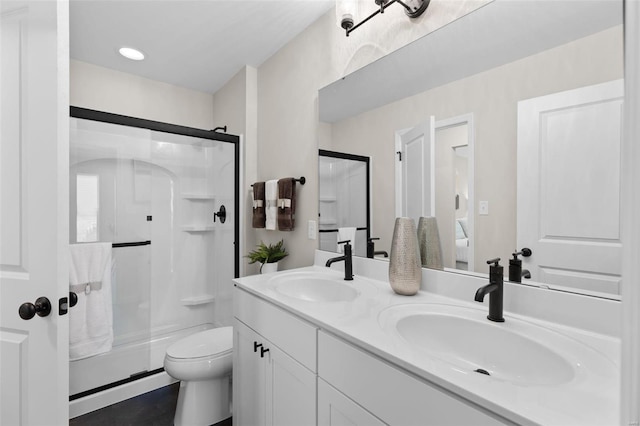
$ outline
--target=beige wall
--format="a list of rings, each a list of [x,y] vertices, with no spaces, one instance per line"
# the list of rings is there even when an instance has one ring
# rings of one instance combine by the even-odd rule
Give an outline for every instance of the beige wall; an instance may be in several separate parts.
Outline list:
[[[241,136],[241,153],[242,173],[240,193],[240,199],[241,209],[240,214],[243,227],[240,244],[240,252],[243,257],[256,243],[256,236],[251,227],[252,195],[250,189],[251,183],[257,181],[257,69],[246,65],[218,91],[213,96],[213,117],[217,126],[227,126],[227,133]],[[240,275],[254,274],[258,272],[258,265],[249,265],[242,257]]]
[[[70,66],[70,104],[74,106],[179,125],[209,130],[213,128],[213,95],[175,86],[71,59]]]
[[[393,144],[395,131],[413,126],[434,114],[437,120],[473,113],[475,129],[475,204],[480,200],[489,200],[490,216],[478,216],[476,207],[475,222],[475,270],[486,271],[485,259],[497,257],[508,259],[516,246],[516,163],[517,101],[611,80],[622,78],[622,27],[616,27],[554,49],[433,89],[332,125],[331,138],[322,138],[322,148],[345,151],[373,157],[373,232],[382,238],[379,243],[380,248],[389,247],[395,213],[389,206],[394,201],[393,175],[394,165]]]

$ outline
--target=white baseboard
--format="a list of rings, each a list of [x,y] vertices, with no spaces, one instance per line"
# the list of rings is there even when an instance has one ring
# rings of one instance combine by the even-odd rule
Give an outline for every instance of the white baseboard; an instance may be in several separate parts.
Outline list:
[[[171,384],[178,381],[171,377],[165,372],[161,372],[150,376],[146,377],[75,400],[69,403],[69,415],[70,419],[80,416],[105,407],[139,395]]]

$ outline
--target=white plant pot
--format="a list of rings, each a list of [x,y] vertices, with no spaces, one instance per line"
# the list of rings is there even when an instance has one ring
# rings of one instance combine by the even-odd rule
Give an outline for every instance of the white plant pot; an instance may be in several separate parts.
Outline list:
[[[266,263],[262,264],[260,272],[261,274],[265,274],[275,272],[279,271],[278,270],[278,262],[275,262],[271,263]]]

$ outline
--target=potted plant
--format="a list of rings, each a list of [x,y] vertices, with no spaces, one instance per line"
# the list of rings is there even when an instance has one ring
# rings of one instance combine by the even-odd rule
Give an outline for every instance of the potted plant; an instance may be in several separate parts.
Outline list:
[[[257,262],[261,262],[260,273],[276,272],[278,270],[278,266],[277,262],[289,255],[284,247],[283,239],[278,242],[279,243],[266,245],[262,240],[257,246],[258,247],[245,256],[249,258],[249,265]]]

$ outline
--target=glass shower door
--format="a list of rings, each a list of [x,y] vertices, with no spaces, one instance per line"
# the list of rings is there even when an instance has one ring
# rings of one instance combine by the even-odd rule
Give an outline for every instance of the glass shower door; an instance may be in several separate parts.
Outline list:
[[[106,277],[100,290],[110,297],[103,316],[90,309],[91,294],[79,294],[79,304],[70,311],[71,339],[73,332],[97,320],[110,322],[113,332],[113,341],[111,349],[70,362],[70,395],[77,395],[110,383],[128,379],[149,368],[150,293],[151,275],[150,252],[150,221],[152,192],[149,167],[150,151],[148,130],[87,120],[71,118],[70,142],[70,244],[82,244],[100,242],[112,244],[112,263],[108,283]],[[74,320],[87,323],[74,326]]]

